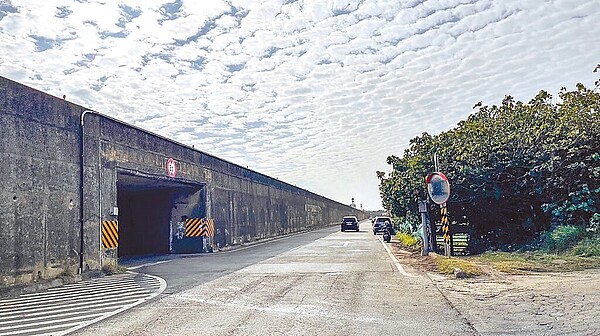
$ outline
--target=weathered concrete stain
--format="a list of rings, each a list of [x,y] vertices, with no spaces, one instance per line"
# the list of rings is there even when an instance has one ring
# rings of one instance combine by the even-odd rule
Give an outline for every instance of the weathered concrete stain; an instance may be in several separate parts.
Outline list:
[[[172,223],[182,210],[175,202],[184,202],[189,215],[213,218],[215,223],[215,241],[222,245],[235,244],[324,226],[337,223],[342,216],[353,213],[364,218],[360,211],[165,138],[161,137],[111,118],[94,113],[85,115],[84,180],[84,257],[86,269],[98,269],[106,256],[116,256],[101,249],[101,222],[108,220],[118,220],[110,214],[117,205],[119,177],[127,176],[142,177],[149,182],[147,187],[158,188],[162,185],[183,187],[196,186],[193,193],[199,197],[187,197],[179,191],[172,190]],[[79,124],[81,115],[85,108],[0,77],[0,186],[0,286],[4,286],[34,281],[76,271],[78,266],[79,236]],[[176,161],[177,175],[173,178],[168,176],[165,167],[169,157]]]

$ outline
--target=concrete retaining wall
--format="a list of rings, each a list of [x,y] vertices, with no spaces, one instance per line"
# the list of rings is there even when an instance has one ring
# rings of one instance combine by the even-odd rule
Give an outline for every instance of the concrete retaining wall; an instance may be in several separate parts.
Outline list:
[[[100,268],[106,257],[117,257],[116,251],[102,248],[101,223],[107,220],[125,219],[124,214],[114,215],[115,210],[122,210],[124,196],[153,188],[159,195],[164,191],[171,207],[169,213],[171,224],[181,215],[213,218],[215,228],[215,243],[220,246],[250,241],[338,223],[343,215],[354,214],[364,219],[363,213],[347,206],[159,136],[97,113],[87,112],[84,118],[84,183],[83,194],[84,270]],[[81,140],[79,127],[81,115],[85,108],[0,77],[0,186],[0,273],[0,287],[55,277],[63,273],[75,273],[79,267],[80,237],[80,182],[79,144]],[[173,161],[177,171],[176,176],[169,176],[166,168],[169,158]],[[139,236],[140,244],[148,244],[148,237]],[[118,208],[119,189],[122,207]],[[144,208],[144,203],[139,203],[133,207]],[[160,232],[173,229],[161,227]]]

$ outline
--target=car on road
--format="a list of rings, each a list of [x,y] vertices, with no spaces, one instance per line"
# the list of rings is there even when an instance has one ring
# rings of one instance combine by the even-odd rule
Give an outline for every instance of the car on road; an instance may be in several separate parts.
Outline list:
[[[351,229],[357,231],[358,233],[359,229],[359,222],[356,216],[344,216],[341,222],[341,231],[343,232],[347,230],[347,229]]]
[[[381,233],[384,231],[386,222],[390,224],[392,223],[392,221],[390,217],[384,216],[379,216],[374,219],[373,224],[373,234]]]

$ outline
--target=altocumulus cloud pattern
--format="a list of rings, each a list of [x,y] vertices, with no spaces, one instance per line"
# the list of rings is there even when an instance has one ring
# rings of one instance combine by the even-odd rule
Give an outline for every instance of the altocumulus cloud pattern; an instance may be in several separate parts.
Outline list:
[[[477,0],[243,1],[71,0],[0,0],[0,75],[34,87],[133,124],[347,204],[352,196],[367,209],[381,208],[375,170],[390,170],[385,161],[388,154],[401,155],[411,138],[424,132],[440,133],[468,116],[474,103],[498,104],[506,93],[523,100],[531,99],[541,88],[556,93],[561,86],[573,87],[578,81],[590,86],[595,78],[592,71],[600,59],[600,0]]]

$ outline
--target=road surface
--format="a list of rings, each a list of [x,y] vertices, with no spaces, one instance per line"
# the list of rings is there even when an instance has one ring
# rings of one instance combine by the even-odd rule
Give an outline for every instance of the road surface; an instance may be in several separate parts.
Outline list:
[[[478,334],[460,313],[451,305],[426,276],[407,273],[393,259],[378,236],[372,235],[369,221],[363,221],[360,232],[340,232],[338,227],[306,233],[243,248],[211,254],[174,258],[170,257],[132,261],[131,264],[142,263],[134,270],[164,278],[168,288],[154,300],[78,331],[74,335],[327,335],[473,335]]]

